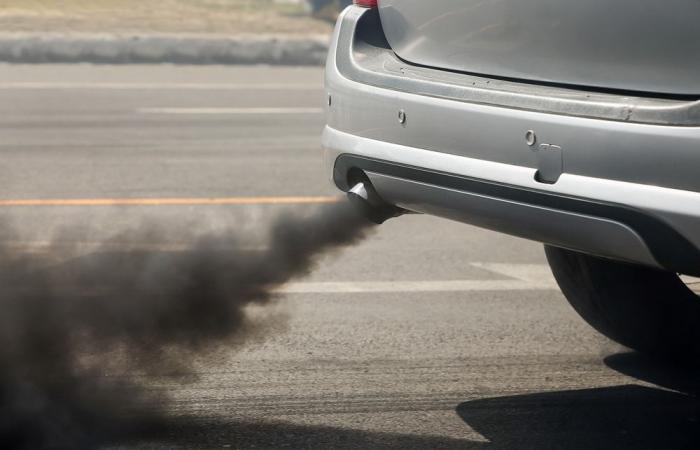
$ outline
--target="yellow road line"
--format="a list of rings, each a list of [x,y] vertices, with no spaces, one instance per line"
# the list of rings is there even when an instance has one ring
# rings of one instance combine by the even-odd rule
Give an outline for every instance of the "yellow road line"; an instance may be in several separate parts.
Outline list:
[[[290,197],[233,197],[211,198],[95,198],[73,199],[12,199],[0,200],[0,207],[27,206],[176,206],[199,205],[279,205],[335,203],[339,201],[339,197],[325,196],[294,196]]]

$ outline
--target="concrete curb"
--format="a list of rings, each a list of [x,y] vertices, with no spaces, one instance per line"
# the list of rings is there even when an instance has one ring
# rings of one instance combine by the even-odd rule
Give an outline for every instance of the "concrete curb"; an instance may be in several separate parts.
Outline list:
[[[214,35],[137,35],[77,34],[11,33],[0,35],[0,61],[16,63],[67,63],[80,62],[110,64],[157,63],[192,64],[260,64],[283,65],[322,65],[325,59],[330,39],[326,34],[300,37],[291,35],[240,35],[236,36]]]

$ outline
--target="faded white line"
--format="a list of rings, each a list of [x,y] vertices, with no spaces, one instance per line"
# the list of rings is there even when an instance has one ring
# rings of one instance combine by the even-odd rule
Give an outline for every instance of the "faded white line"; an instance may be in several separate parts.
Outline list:
[[[137,111],[142,114],[164,114],[187,115],[266,115],[289,114],[320,114],[324,112],[323,108],[283,107],[262,107],[240,108],[231,107],[227,108],[217,108],[213,107],[201,108],[192,108],[159,107],[155,108],[142,108]]]
[[[681,279],[686,285],[689,289],[699,295],[700,295],[700,278],[683,275],[682,274]]]
[[[379,281],[327,282],[304,282],[290,283],[275,290],[280,294],[306,294],[319,293],[323,294],[342,293],[395,293],[418,292],[460,292],[495,291],[552,290],[559,290],[548,266],[543,264],[518,264],[473,262],[470,265],[507,277],[509,279],[483,280],[433,280]]]
[[[463,292],[486,291],[511,291],[534,290],[554,290],[558,289],[556,285],[545,281],[539,283],[516,280],[455,280],[431,281],[395,281],[383,282],[379,281],[335,282],[306,282],[290,283],[275,290],[278,294],[303,294],[320,293],[324,294],[339,293],[391,293],[424,292]]]
[[[64,82],[6,82],[0,84],[0,90],[72,90],[195,90],[231,90],[235,91],[252,90],[323,90],[323,85],[307,84],[299,84],[271,83],[267,84],[203,83],[138,83],[116,82],[92,83]]]
[[[556,282],[548,265],[544,264],[523,264],[501,263],[494,263],[474,262],[469,265],[507,277],[529,282],[538,283],[544,282],[556,286]]]

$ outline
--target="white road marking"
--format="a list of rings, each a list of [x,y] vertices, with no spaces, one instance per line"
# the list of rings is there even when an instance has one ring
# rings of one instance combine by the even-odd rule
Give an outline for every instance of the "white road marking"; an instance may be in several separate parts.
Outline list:
[[[322,90],[324,86],[313,84],[300,84],[270,83],[266,84],[224,83],[145,83],[105,82],[91,83],[68,82],[6,82],[0,84],[0,90],[50,90],[54,89],[75,90],[194,90],[232,90],[236,91],[247,90]]]
[[[683,275],[681,277],[682,280],[690,290],[694,292],[699,295],[700,295],[700,278]]]
[[[492,263],[474,262],[469,265],[508,277],[528,282],[556,286],[556,282],[548,265],[544,264],[522,264]]]
[[[518,280],[451,280],[437,281],[431,280],[429,281],[391,281],[387,282],[377,281],[335,282],[304,282],[290,283],[275,290],[278,294],[345,293],[392,293],[415,292],[451,292],[496,291],[545,290],[559,289],[554,285],[543,283],[536,283]]]
[[[156,108],[142,108],[137,111],[142,114],[165,114],[188,115],[258,115],[287,114],[319,114],[324,112],[324,108],[282,107],[255,107],[245,108],[227,107],[217,108],[213,107],[191,108],[162,107]]]
[[[474,262],[470,265],[508,277],[510,279],[484,280],[419,280],[397,281],[365,281],[343,282],[300,282],[290,283],[277,289],[275,292],[281,294],[340,293],[361,293],[448,292],[501,291],[536,290],[555,290],[559,289],[547,265],[539,264],[515,264]]]
[[[274,290],[278,294],[323,294],[356,293],[455,292],[502,291],[555,290],[559,289],[547,265],[527,264],[507,264],[474,262],[469,265],[503,275],[510,279],[481,280],[477,279],[463,280],[418,280],[396,281],[350,281],[328,282],[291,282]],[[186,252],[192,248],[192,244],[187,243],[153,244],[146,243],[110,242],[105,243],[83,241],[85,242],[69,242],[65,244],[68,248],[81,250],[81,255],[105,249],[127,248],[131,250]],[[30,252],[41,252],[61,245],[61,242],[37,241],[26,241],[22,242],[6,242],[4,245]],[[230,249],[239,252],[264,252],[267,248],[260,245]]]

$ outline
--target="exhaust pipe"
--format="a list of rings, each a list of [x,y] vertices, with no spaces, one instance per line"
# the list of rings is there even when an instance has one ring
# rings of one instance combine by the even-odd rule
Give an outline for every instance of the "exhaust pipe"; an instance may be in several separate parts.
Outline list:
[[[404,213],[403,209],[387,203],[382,199],[368,180],[357,182],[347,193],[348,199],[366,218],[376,224],[381,224],[391,218],[400,216]]]

